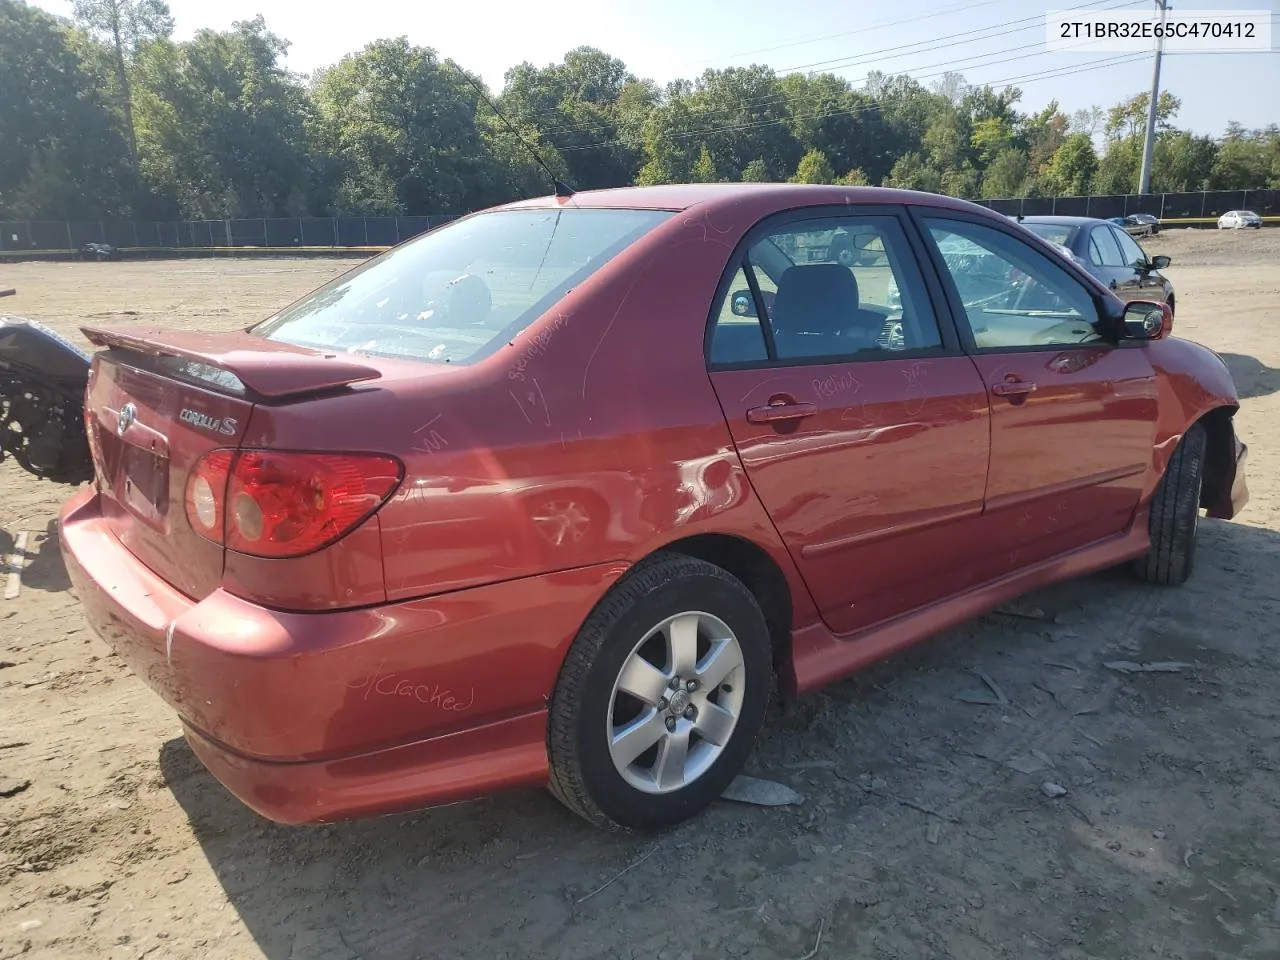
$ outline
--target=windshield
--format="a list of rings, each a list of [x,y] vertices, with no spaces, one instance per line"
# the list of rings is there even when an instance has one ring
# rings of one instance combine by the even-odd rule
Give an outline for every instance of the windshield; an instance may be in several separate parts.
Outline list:
[[[474,362],[498,348],[638,238],[672,215],[669,211],[573,208],[496,211],[460,220],[403,245],[338,278],[252,329],[271,340],[330,350],[438,362]]]
[[[1069,240],[1075,229],[1071,227],[1059,224],[1033,223],[1023,222],[1024,226],[1042,238],[1060,246],[1069,247]]]

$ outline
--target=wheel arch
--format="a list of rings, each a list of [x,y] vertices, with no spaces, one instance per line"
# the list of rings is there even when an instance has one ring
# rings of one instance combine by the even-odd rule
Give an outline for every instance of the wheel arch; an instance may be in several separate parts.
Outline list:
[[[771,641],[775,671],[790,656],[794,614],[791,587],[783,570],[764,548],[748,539],[734,535],[718,533],[700,533],[664,544],[658,552],[681,554],[703,560],[722,568],[740,580],[755,597],[764,614]]]

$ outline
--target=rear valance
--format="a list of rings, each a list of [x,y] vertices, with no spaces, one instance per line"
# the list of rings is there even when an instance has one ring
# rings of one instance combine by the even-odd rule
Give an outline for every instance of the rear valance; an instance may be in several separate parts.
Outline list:
[[[96,346],[127,350],[153,357],[172,357],[228,373],[242,384],[246,392],[265,400],[276,400],[328,390],[378,378],[381,374],[375,368],[341,359],[336,354],[269,340],[242,331],[207,333],[140,327],[104,328],[82,327],[83,334]]]

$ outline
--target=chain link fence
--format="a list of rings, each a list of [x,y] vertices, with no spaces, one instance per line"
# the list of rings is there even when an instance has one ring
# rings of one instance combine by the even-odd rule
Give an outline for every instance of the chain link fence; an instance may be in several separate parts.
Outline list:
[[[388,247],[456,219],[456,215],[432,215],[422,216],[316,218],[263,218],[195,221],[0,221],[0,252],[75,251],[90,243],[105,243],[124,250],[279,249]]]
[[[124,250],[165,252],[187,250],[287,250],[386,248],[451,221],[458,215],[435,214],[423,216],[317,218],[260,218],[194,221],[0,221],[0,253],[77,251],[89,243],[105,243]],[[1152,214],[1171,225],[1213,226],[1220,215],[1231,210],[1249,209],[1265,218],[1280,218],[1280,190],[1243,190],[1135,195],[1009,198],[978,201],[983,205],[1009,216],[1026,215],[1084,216],[1105,219],[1136,213]]]

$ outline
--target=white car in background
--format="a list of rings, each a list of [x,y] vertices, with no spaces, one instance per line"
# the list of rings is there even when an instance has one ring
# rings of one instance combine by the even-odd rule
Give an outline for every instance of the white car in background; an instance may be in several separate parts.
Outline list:
[[[1218,229],[1262,228],[1262,218],[1254,212],[1245,210],[1236,210],[1227,212],[1220,216],[1217,222]]]

